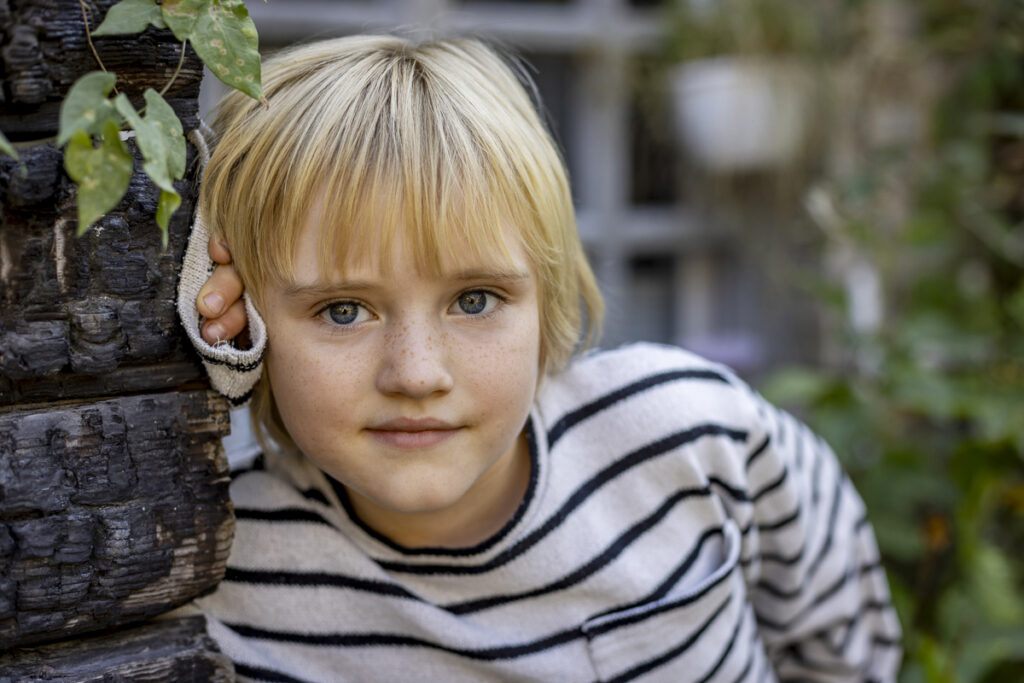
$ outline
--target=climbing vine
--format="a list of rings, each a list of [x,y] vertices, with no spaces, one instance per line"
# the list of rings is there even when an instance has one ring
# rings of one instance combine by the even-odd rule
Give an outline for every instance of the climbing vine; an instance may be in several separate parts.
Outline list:
[[[89,7],[80,0],[87,38],[100,69],[83,75],[71,86],[61,106],[56,144],[65,148],[64,168],[77,186],[79,235],[119,203],[128,189],[135,162],[124,140],[133,136],[143,159],[142,169],[160,190],[156,219],[166,244],[169,219],[182,202],[173,182],[184,176],[186,164],[186,144],[181,121],[163,97],[179,74],[186,50],[189,44],[213,74],[225,84],[265,103],[261,82],[257,31],[242,0],[123,0],[110,8],[100,25],[90,29]],[[150,87],[144,94],[144,106],[138,111],[125,94],[116,92],[117,75],[105,69],[92,37],[140,33],[151,27],[170,30],[182,44],[181,59],[172,77],[160,92]],[[11,143],[0,132],[0,153],[18,157]]]

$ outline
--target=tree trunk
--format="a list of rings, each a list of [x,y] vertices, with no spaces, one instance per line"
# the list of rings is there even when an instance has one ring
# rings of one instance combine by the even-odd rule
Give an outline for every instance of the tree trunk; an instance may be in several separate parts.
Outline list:
[[[76,193],[54,145],[61,99],[78,76],[98,68],[83,25],[83,3],[94,29],[115,0],[0,0],[0,55],[3,65],[0,129],[18,145],[25,171],[12,159],[0,157],[0,501],[0,654],[0,675],[43,680],[227,680],[231,669],[203,633],[202,620],[128,628],[104,638],[68,639],[143,621],[213,589],[223,574],[233,530],[226,461],[219,440],[228,430],[227,403],[209,391],[201,367],[176,320],[175,287],[196,196],[196,150],[189,144],[187,177],[175,184],[184,201],[171,222],[166,250],[154,220],[159,191],[141,171],[140,157],[126,197],[85,235],[77,238]],[[139,104],[147,86],[162,90],[178,67],[183,48],[169,31],[150,28],[140,35],[97,38],[92,41],[105,67],[118,74],[117,88]],[[201,63],[189,47],[166,97],[189,131],[196,127]],[[19,648],[55,641],[46,647]]]

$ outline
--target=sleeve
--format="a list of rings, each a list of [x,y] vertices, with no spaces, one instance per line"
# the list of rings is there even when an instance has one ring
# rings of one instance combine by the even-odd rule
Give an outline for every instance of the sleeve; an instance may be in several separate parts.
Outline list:
[[[197,208],[181,271],[178,286],[177,307],[180,320],[190,341],[200,357],[214,389],[227,397],[234,408],[247,403],[262,373],[262,363],[267,341],[266,326],[247,293],[243,293],[249,328],[251,344],[249,349],[239,349],[226,340],[210,346],[200,335],[203,320],[196,307],[198,293],[213,271],[215,265],[208,255],[209,232]],[[199,151],[204,168],[209,157],[207,135],[202,128],[189,135]]]
[[[798,421],[748,389],[756,416],[744,465],[751,513],[742,559],[761,636],[779,680],[844,681],[895,681],[901,658],[901,633],[871,524],[860,497],[827,444]]]

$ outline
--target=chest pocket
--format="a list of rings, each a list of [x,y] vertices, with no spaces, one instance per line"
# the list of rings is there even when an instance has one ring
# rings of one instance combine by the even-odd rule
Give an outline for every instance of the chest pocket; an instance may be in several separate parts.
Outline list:
[[[683,682],[709,680],[734,680],[744,672],[752,674],[755,644],[753,614],[748,605],[744,580],[739,568],[740,534],[735,522],[727,520],[720,535],[711,536],[704,542],[700,555],[684,579],[662,598],[590,619],[583,626],[590,658],[600,680],[605,682],[635,680]]]

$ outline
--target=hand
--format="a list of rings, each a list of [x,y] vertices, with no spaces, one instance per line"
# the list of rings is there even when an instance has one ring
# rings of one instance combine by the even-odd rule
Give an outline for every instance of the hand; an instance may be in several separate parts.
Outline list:
[[[198,293],[196,304],[199,312],[206,320],[201,329],[202,338],[212,345],[219,341],[234,339],[247,330],[247,318],[242,297],[243,285],[231,263],[231,254],[226,244],[211,238],[208,247],[209,256],[217,265],[213,273]]]

